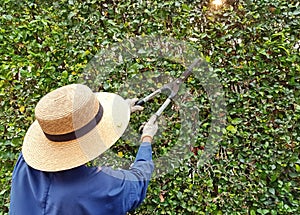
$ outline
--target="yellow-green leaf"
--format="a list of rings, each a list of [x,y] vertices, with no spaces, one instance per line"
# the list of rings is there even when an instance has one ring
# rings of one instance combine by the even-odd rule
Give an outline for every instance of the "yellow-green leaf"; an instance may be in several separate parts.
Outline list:
[[[233,125],[228,125],[226,128],[226,130],[234,134],[237,132],[236,126],[235,128]]]
[[[119,151],[118,154],[118,156],[122,158],[124,156],[123,152]]]
[[[25,109],[25,106],[21,106],[19,109],[20,112],[23,113],[24,113]]]

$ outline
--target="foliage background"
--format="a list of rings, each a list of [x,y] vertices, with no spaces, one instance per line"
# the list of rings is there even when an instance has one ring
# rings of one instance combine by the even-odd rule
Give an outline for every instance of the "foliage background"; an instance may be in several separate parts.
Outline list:
[[[288,0],[255,0],[235,1],[229,0],[221,7],[217,8],[208,1],[170,0],[160,1],[74,0],[51,1],[35,0],[18,1],[2,0],[0,4],[0,100],[1,104],[0,121],[0,155],[1,159],[0,176],[0,214],[8,213],[11,174],[20,149],[25,132],[34,119],[34,106],[43,95],[57,87],[76,82],[89,60],[100,50],[117,41],[139,35],[162,35],[188,41],[202,53],[218,75],[226,95],[227,109],[227,126],[217,153],[206,165],[197,167],[197,159],[202,149],[209,123],[199,127],[198,142],[194,149],[200,149],[199,154],[193,154],[178,168],[168,175],[152,180],[148,191],[147,198],[141,207],[131,214],[299,214],[300,188],[300,159],[299,155],[300,139],[299,119],[300,115],[300,59],[299,55],[300,43],[300,7],[298,1]],[[132,66],[124,70],[139,73],[142,69],[155,70],[163,67],[175,70],[179,68],[169,63],[156,63],[153,67],[143,61],[132,62]],[[172,130],[166,133],[168,144],[157,143],[154,147],[160,154],[172,144]],[[199,101],[203,103],[201,118],[209,117],[209,104],[205,95],[199,94]],[[113,90],[120,74],[115,70],[116,76],[112,77],[106,90]],[[191,79],[189,83],[192,91],[202,90],[198,82]],[[126,154],[126,146],[122,152]]]

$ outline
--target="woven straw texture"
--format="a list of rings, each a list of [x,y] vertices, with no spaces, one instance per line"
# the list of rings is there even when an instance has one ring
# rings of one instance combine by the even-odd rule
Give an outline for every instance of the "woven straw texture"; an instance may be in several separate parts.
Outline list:
[[[52,92],[42,98],[36,107],[36,116],[37,120],[30,126],[25,136],[22,149],[23,156],[28,165],[38,170],[51,172],[70,169],[84,164],[97,157],[108,149],[121,137],[128,125],[130,117],[130,109],[126,101],[121,97],[115,94],[103,92],[94,94],[89,88],[83,85],[68,85]],[[53,142],[46,138],[44,132],[51,134],[62,134],[74,131],[86,124],[94,117],[98,109],[99,101],[103,108],[103,114],[102,118],[96,127],[80,138],[65,142]]]

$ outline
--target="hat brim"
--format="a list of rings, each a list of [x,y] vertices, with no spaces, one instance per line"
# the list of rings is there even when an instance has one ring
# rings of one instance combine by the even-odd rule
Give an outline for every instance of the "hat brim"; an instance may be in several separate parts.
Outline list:
[[[128,125],[130,117],[130,107],[124,99],[116,94],[104,92],[96,93],[95,94],[103,108],[103,115],[97,126],[85,135],[77,139],[65,142],[54,142],[47,139],[37,120],[29,128],[25,136],[22,148],[22,153],[27,164],[33,168],[38,170],[51,172],[65,170],[77,167],[86,163],[92,160],[107,150],[122,136]]]

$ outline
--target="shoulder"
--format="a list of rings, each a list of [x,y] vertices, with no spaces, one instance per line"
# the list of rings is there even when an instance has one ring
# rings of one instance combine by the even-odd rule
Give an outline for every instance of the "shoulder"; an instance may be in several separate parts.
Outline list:
[[[18,158],[14,167],[14,169],[12,177],[14,179],[17,173],[23,170],[28,166],[24,159],[24,158],[22,154],[23,153],[20,153]]]

